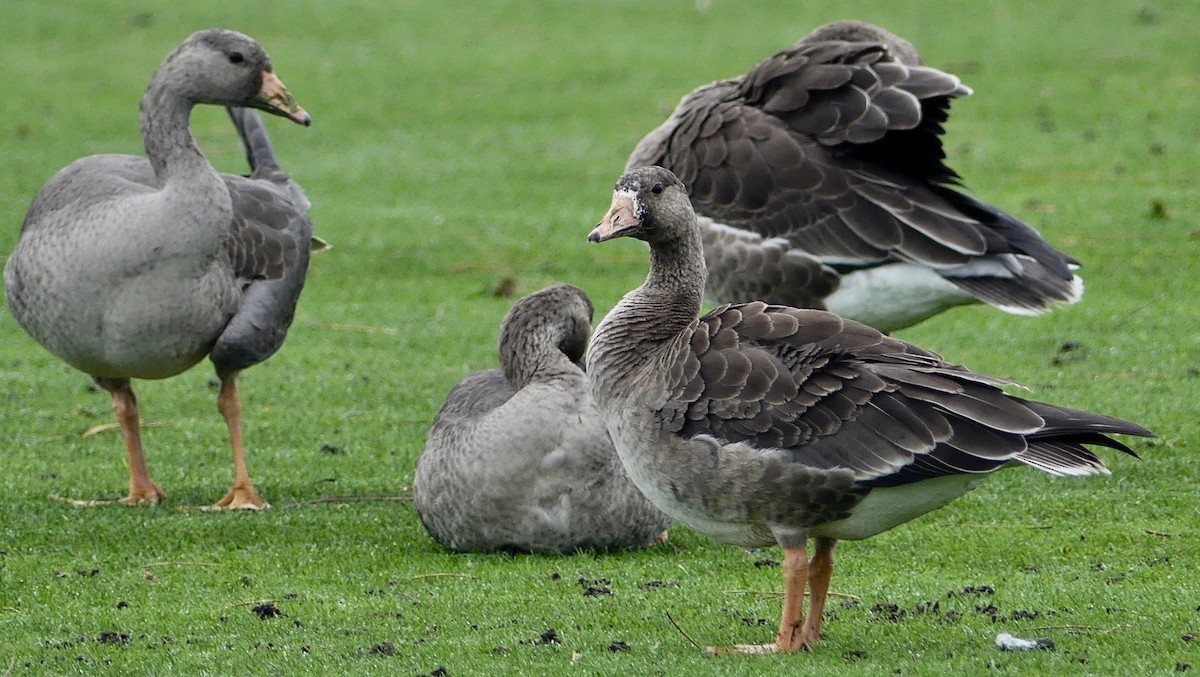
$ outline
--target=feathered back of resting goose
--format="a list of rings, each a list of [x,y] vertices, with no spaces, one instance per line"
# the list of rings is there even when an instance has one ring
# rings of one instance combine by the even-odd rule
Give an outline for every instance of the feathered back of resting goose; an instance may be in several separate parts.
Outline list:
[[[785,603],[775,650],[810,648],[819,638],[822,609],[832,571],[832,551],[837,539],[865,539],[944,505],[1004,466],[1024,463],[1055,475],[1107,474],[1108,470],[1087,444],[1133,452],[1109,434],[1149,436],[1151,432],[1129,421],[1010,396],[999,388],[1009,382],[945,362],[940,356],[833,313],[754,302],[722,306],[700,316],[705,273],[703,242],[684,184],[665,168],[653,167],[629,170],[617,182],[611,208],[588,238],[596,242],[628,236],[650,243],[651,267],[645,284],[626,295],[596,330],[586,363],[596,401],[618,453],[635,484],[665,513],[718,540],[750,547],[778,544],[785,549]],[[800,608],[807,580],[812,592],[807,622]],[[810,536],[817,543],[814,559],[807,562],[806,545]]]
[[[143,456],[133,378],[166,378],[182,372],[209,355],[222,382],[217,407],[228,425],[234,462],[234,485],[215,507],[266,508],[250,480],[244,458],[237,373],[272,356],[286,336],[305,277],[312,234],[304,193],[279,167],[258,112],[241,107],[257,108],[307,126],[312,121],[276,76],[267,53],[252,39],[238,32],[214,29],[196,32],[168,55],[149,83],[141,104],[141,130],[147,156],[99,155],[79,159],[50,178],[29,207],[17,246],[5,268],[6,297],[16,319],[37,342],[108,390],[124,434],[130,467],[130,488],[123,504],[155,503],[166,494],[152,481]],[[197,146],[188,128],[191,107],[203,103],[227,106],[243,140],[252,171],[249,178],[217,173]]]
[[[581,364],[591,330],[592,304],[582,290],[563,283],[518,300],[504,320],[499,341],[500,368],[471,374],[453,388],[435,419],[417,463],[413,486],[414,504],[425,528],[439,542],[453,551],[517,550],[531,552],[568,553],[581,548],[621,548],[647,545],[664,536],[670,519],[652,505],[627,478],[593,402]]]
[[[686,95],[667,121],[639,142],[625,168],[661,164],[684,182],[699,218],[709,271],[706,292],[716,302],[764,301],[831,310],[888,332],[908,326],[956,305],[981,301],[1011,313],[1030,315],[1079,300],[1082,290],[1075,259],[1052,248],[1032,226],[957,189],[959,176],[945,164],[941,137],[952,99],[971,93],[955,76],[924,65],[913,45],[881,28],[852,20],[822,26],[794,46],[769,57],[742,76],[705,85]]]

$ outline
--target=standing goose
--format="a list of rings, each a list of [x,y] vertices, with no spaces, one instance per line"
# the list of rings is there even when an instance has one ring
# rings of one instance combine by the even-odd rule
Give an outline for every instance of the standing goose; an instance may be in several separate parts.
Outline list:
[[[945,165],[941,137],[952,99],[971,93],[957,77],[923,65],[913,45],[881,28],[854,20],[824,25],[795,45],[760,62],[746,75],[701,86],[686,96],[666,121],[640,141],[625,169],[659,164],[673,171],[686,185],[699,219],[709,271],[707,294],[717,302],[763,301],[830,310],[887,332],[909,326],[956,305],[982,301],[1010,313],[1032,315],[1078,301],[1083,291],[1075,260],[1051,247],[1033,227],[956,189],[960,177]]]
[[[228,426],[234,462],[233,487],[214,507],[262,509],[267,506],[254,488],[245,465],[241,427],[241,406],[236,383],[239,371],[267,359],[280,347],[290,324],[307,269],[312,228],[303,191],[280,170],[258,113],[243,109],[230,110],[246,146],[253,172],[249,178],[217,173],[199,149],[189,131],[190,109],[200,103],[258,108],[308,126],[311,120],[276,76],[266,52],[251,38],[231,30],[203,30],[190,36],[168,56],[152,78],[141,103],[141,129],[147,157],[99,154],[77,160],[50,179],[33,201],[4,274],[8,305],[21,326],[48,351],[89,375],[110,394],[129,456],[130,486],[124,504],[153,504],[166,495],[151,479],[143,455],[132,378],[161,379],[179,374],[209,355],[220,381],[218,408]]]
[[[671,520],[649,502],[627,478],[593,400],[581,364],[591,330],[593,306],[584,291],[562,283],[527,296],[513,306],[502,324],[498,350],[502,368],[473,373],[453,388],[434,421],[423,452],[417,462],[413,486],[414,503],[424,527],[449,550],[478,552],[502,550],[564,554],[583,548],[617,548],[645,546],[663,538]]]
[[[647,282],[630,293],[599,323],[586,362],[597,403],[625,469],[641,490],[668,515],[719,540],[751,548],[777,544],[785,549],[785,598],[777,641],[764,650],[810,649],[818,640],[836,540],[863,540],[937,508],[978,485],[991,471],[1018,462],[1058,475],[1078,476],[1109,472],[1085,444],[1134,452],[1106,434],[1151,435],[1144,427],[1120,419],[1012,397],[999,390],[1005,380],[968,371],[918,347],[826,311],[798,309],[759,302],[722,306],[699,318],[705,275],[703,241],[684,185],[665,168],[651,167],[629,171],[618,180],[611,208],[588,238],[595,243],[628,235],[648,242],[652,254]],[[800,608],[807,580],[811,595],[806,621]],[[807,539],[815,539],[814,559],[807,561]]]

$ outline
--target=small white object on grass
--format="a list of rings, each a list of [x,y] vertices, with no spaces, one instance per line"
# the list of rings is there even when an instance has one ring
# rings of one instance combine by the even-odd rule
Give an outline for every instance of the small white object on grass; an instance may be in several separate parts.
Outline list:
[[[1029,651],[1041,649],[1053,649],[1055,645],[1053,639],[1045,638],[1027,639],[1016,637],[1006,632],[1002,632],[997,635],[995,642],[998,648],[1005,651]]]

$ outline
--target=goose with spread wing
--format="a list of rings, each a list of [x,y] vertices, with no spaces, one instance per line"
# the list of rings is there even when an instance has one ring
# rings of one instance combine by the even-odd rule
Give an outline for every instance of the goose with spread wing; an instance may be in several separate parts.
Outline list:
[[[1078,300],[1083,291],[1076,260],[1052,247],[1034,228],[1015,217],[958,189],[959,177],[946,163],[941,137],[952,99],[971,93],[958,77],[924,65],[912,44],[882,28],[855,20],[824,25],[793,46],[765,59],[744,75],[702,86],[685,96],[668,119],[638,143],[625,169],[657,164],[671,170],[684,182],[699,218],[709,273],[706,294],[716,302],[764,301],[801,307],[827,309],[887,332],[912,325],[956,305],[982,302],[1014,314],[1035,315]]]

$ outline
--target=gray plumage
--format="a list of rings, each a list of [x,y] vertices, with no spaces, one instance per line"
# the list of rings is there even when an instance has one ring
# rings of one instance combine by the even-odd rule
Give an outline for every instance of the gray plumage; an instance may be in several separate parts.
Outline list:
[[[888,332],[910,325],[955,305],[980,301],[1016,314],[1038,314],[1080,298],[1083,283],[1073,272],[1078,262],[1051,247],[1033,227],[958,190],[959,176],[945,164],[941,136],[952,99],[971,93],[955,76],[923,65],[913,45],[881,28],[853,20],[824,25],[792,47],[766,58],[743,76],[703,85],[684,97],[669,119],[639,142],[625,168],[660,165],[672,170],[686,185],[704,235],[709,273],[706,293],[717,302],[763,301],[830,310]],[[786,261],[791,269],[803,258],[811,270],[798,276],[763,260]],[[723,248],[733,238],[736,250]]]
[[[665,532],[671,521],[642,495],[625,474],[594,404],[581,364],[591,329],[593,306],[583,290],[563,283],[532,294],[515,303],[503,322],[499,342],[501,368],[471,374],[452,389],[431,427],[424,450],[417,462],[413,486],[414,504],[424,526],[438,542],[453,551],[512,551],[567,553],[583,548],[609,549],[650,545]]]
[[[811,536],[830,555],[835,540],[867,538],[938,507],[976,486],[987,474],[1010,464],[1026,464],[1056,475],[1088,475],[1109,472],[1087,444],[1133,452],[1108,434],[1151,435],[1144,427],[1123,420],[1014,397],[1000,390],[1006,380],[969,371],[925,350],[829,312],[754,302],[723,306],[700,316],[705,271],[702,239],[684,184],[666,169],[654,167],[629,171],[617,181],[612,208],[589,238],[595,242],[628,235],[649,242],[652,262],[646,283],[629,294],[599,323],[586,363],[595,398],[618,453],[637,486],[666,513],[701,532],[744,547],[778,544],[800,554]],[[817,629],[789,628],[781,631],[780,648],[800,648],[815,642]]]
[[[275,75],[269,58],[254,40],[234,31],[210,30],[194,33],[168,56],[152,78],[142,101],[141,129],[147,156],[97,155],[79,159],[52,177],[36,196],[24,220],[19,241],[5,268],[6,299],[15,318],[38,343],[109,390],[124,430],[131,463],[131,489],[125,503],[154,502],[165,494],[155,486],[142,462],[131,378],[166,378],[182,372],[209,355],[223,383],[218,404],[230,428],[236,466],[241,465],[240,405],[235,382],[238,371],[267,359],[282,345],[307,271],[312,225],[306,213],[309,203],[300,187],[281,171],[258,113],[251,106],[308,125],[310,120]],[[230,114],[243,140],[252,172],[249,177],[218,174],[200,151],[187,128],[192,106],[201,103],[231,106]],[[263,507],[242,469],[235,471],[235,486],[222,507]]]

